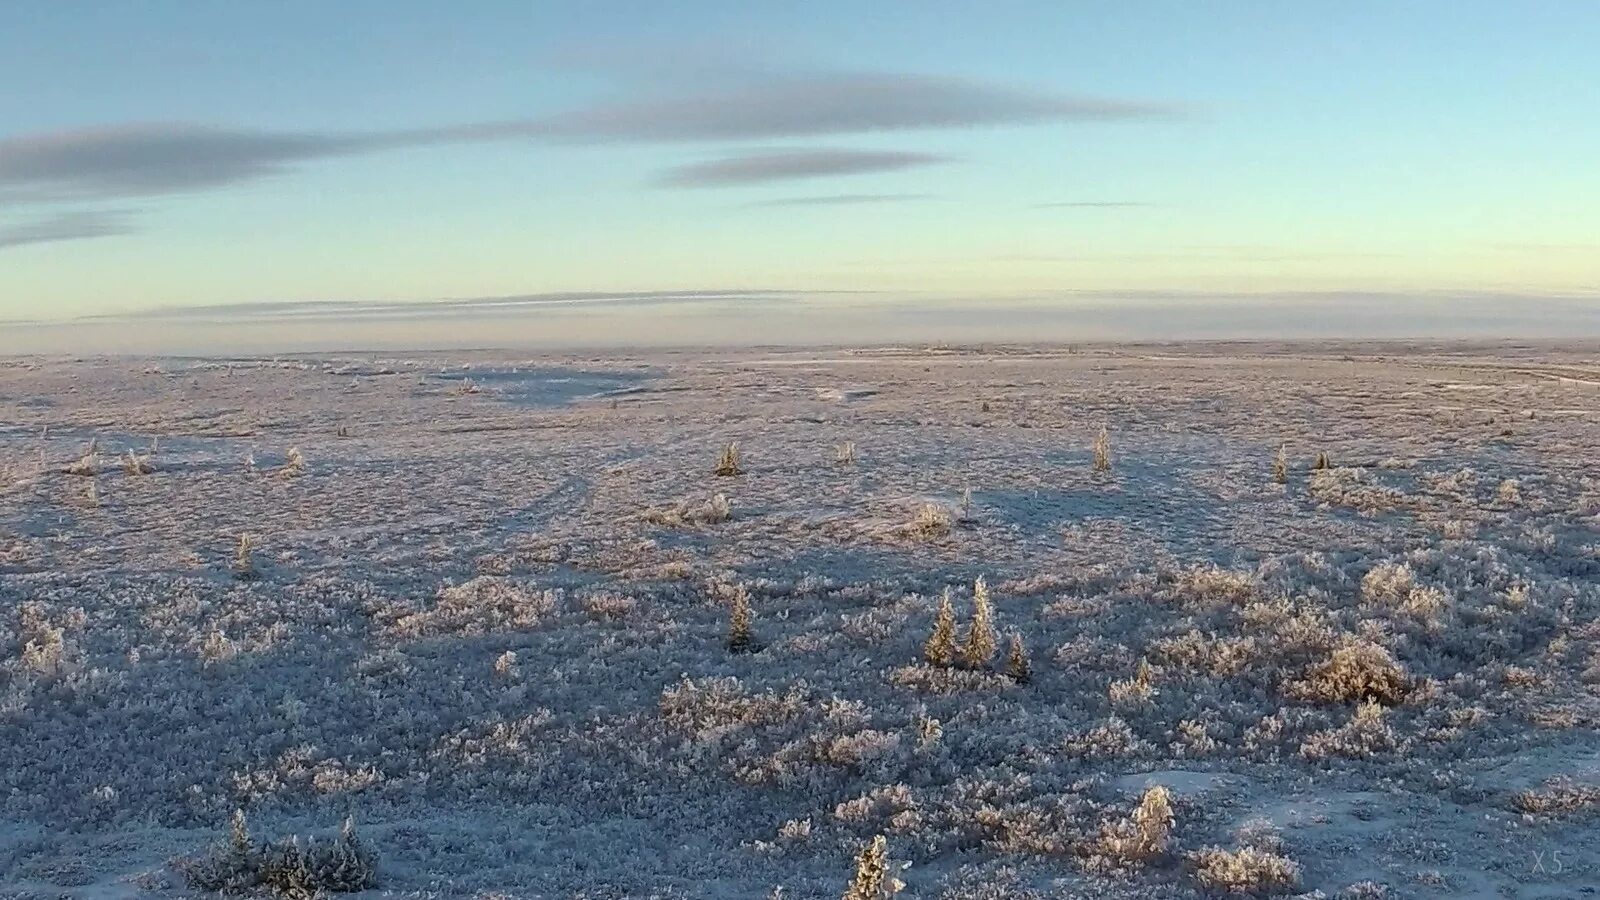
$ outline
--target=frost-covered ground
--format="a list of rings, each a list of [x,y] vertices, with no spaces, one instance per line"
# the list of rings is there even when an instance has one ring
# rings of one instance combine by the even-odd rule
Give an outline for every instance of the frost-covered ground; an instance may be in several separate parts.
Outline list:
[[[1600,883],[1600,469],[1600,369],[1591,346],[1211,345],[1037,349],[718,352],[634,355],[384,354],[295,359],[0,360],[0,897],[177,895],[190,890],[172,859],[204,852],[242,807],[256,836],[329,833],[348,813],[379,859],[377,894],[458,897],[840,897],[861,847],[882,833],[912,897],[1182,897],[1234,876],[1256,889],[1360,897],[1571,896]],[[941,592],[950,586],[963,639],[979,575],[992,593],[1000,650],[979,671],[922,662]],[[754,612],[755,653],[728,652],[729,607],[742,587]],[[1171,789],[1172,826],[1133,813],[1152,785]],[[1032,657],[1029,684],[1005,674],[1013,633]],[[713,476],[719,449],[737,440],[745,474]],[[1114,467],[1094,472],[1090,446],[1107,425]]]

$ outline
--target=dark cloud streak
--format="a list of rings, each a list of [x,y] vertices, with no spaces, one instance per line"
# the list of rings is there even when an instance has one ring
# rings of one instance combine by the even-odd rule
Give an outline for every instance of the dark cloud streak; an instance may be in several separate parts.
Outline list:
[[[64,213],[13,225],[0,225],[0,250],[29,245],[127,234],[134,230],[128,214],[123,212],[90,211]]]
[[[828,148],[809,148],[789,150],[761,150],[680,166],[666,171],[656,181],[657,185],[673,187],[723,187],[776,181],[900,170],[948,161],[947,157],[926,153]]]
[[[759,80],[729,88],[595,105],[527,122],[479,126],[464,132],[478,135],[531,136],[587,141],[661,142],[719,140],[764,140],[912,130],[961,128],[1056,121],[1112,121],[1160,117],[1174,114],[1175,108],[1159,104],[1016,89],[951,78],[889,73],[821,73]]]

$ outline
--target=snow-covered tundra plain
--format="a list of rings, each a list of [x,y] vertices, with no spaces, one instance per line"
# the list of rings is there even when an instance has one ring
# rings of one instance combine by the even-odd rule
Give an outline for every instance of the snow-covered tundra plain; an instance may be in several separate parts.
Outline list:
[[[854,894],[937,898],[1178,897],[1234,891],[1347,897],[1574,896],[1600,884],[1600,369],[1593,346],[1349,344],[577,353],[350,354],[279,358],[0,360],[0,897],[184,896],[219,888],[428,897],[839,898],[857,873],[857,855],[883,835],[888,874]],[[250,837],[229,844],[237,809]],[[938,633],[945,590],[954,627]]]

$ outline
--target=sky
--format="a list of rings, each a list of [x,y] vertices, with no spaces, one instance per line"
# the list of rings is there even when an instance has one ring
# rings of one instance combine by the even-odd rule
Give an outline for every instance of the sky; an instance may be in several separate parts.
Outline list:
[[[1600,4],[1589,2],[942,2],[472,2],[276,0],[272,3],[51,1],[0,8],[0,352],[268,346],[893,340],[1228,336],[1600,335]]]

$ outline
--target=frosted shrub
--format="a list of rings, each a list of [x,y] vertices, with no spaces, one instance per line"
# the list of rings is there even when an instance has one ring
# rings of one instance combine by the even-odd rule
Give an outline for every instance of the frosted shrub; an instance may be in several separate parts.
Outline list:
[[[391,626],[395,633],[405,636],[418,637],[449,634],[481,635],[503,630],[531,628],[553,613],[557,607],[559,595],[553,591],[536,589],[509,578],[485,575],[474,578],[460,585],[447,585],[439,590],[433,607],[399,616]]]
[[[1304,678],[1287,686],[1285,691],[1292,697],[1328,702],[1347,703],[1371,699],[1390,705],[1400,702],[1410,690],[1410,680],[1402,667],[1384,647],[1367,640],[1351,640],[1336,649],[1322,662],[1311,668]]]
[[[1182,634],[1156,640],[1151,646],[1152,653],[1159,663],[1192,672],[1208,674],[1214,677],[1227,677],[1239,674],[1256,659],[1259,652],[1256,640],[1250,637],[1225,637],[1203,634],[1195,628]]]
[[[221,629],[213,628],[207,635],[200,647],[200,657],[208,665],[219,663],[233,658],[237,653],[237,647]]]
[[[1277,853],[1252,847],[1232,851],[1219,847],[1210,847],[1187,854],[1186,858],[1192,869],[1195,880],[1207,888],[1228,892],[1266,894],[1287,892],[1298,884],[1300,873],[1299,865],[1287,857]]]
[[[92,441],[87,452],[77,460],[66,467],[63,472],[68,475],[84,477],[94,477],[98,475],[100,467],[98,453],[95,445]]]
[[[515,678],[518,673],[518,658],[516,652],[512,650],[507,650],[498,656],[493,665],[493,670],[496,676],[505,679]]]
[[[1204,722],[1196,719],[1181,720],[1176,729],[1178,739],[1171,744],[1171,751],[1175,757],[1195,757],[1204,756],[1214,753],[1221,748],[1221,743],[1210,735]]]
[[[1354,468],[1324,468],[1313,470],[1308,487],[1308,494],[1320,503],[1329,506],[1341,506],[1353,509],[1365,515],[1371,515],[1398,507],[1408,502],[1406,495],[1392,488],[1370,483],[1362,470]]]
[[[1496,492],[1496,500],[1504,506],[1512,506],[1519,505],[1522,500],[1519,481],[1514,478],[1507,478],[1500,483]]]
[[[837,445],[835,449],[835,464],[841,466],[849,466],[854,464],[856,460],[856,447],[854,441],[847,441]]]
[[[911,531],[924,539],[935,539],[948,535],[952,529],[953,523],[950,513],[943,506],[930,502],[923,505],[911,524]]]
[[[307,468],[307,462],[298,447],[291,447],[286,454],[286,462],[279,472],[280,477],[287,478],[297,477],[304,474]]]
[[[1361,596],[1364,602],[1376,604],[1398,605],[1415,585],[1414,574],[1406,564],[1386,563],[1373,568],[1363,577],[1361,585]]]
[[[1418,585],[1411,569],[1406,564],[1386,563],[1374,568],[1365,575],[1361,583],[1361,598],[1365,604],[1390,607],[1420,618],[1429,619],[1441,612],[1449,600],[1442,591],[1433,587]]]
[[[810,700],[798,685],[782,695],[773,693],[751,694],[737,678],[713,678],[697,681],[686,678],[662,691],[658,706],[659,715],[668,727],[701,741],[711,740],[723,734],[748,728],[780,724],[798,719],[810,705]]]
[[[716,524],[728,521],[731,517],[731,506],[727,497],[719,492],[708,501],[701,513],[701,521],[711,524]]]
[[[1272,477],[1274,482],[1281,484],[1286,483],[1288,474],[1288,466],[1287,445],[1280,445],[1274,457],[1272,465]]]
[[[1141,706],[1150,702],[1158,692],[1154,686],[1155,675],[1154,670],[1147,660],[1141,659],[1133,679],[1113,681],[1108,690],[1109,699],[1115,705],[1123,707]]]
[[[42,624],[35,628],[35,636],[24,643],[21,659],[25,668],[41,676],[54,676],[62,674],[66,669],[67,645],[63,629]]]
[[[732,516],[731,503],[725,494],[719,492],[703,503],[696,505],[685,501],[673,507],[648,509],[642,516],[643,520],[651,524],[672,527],[720,524],[730,520]]]
[[[728,477],[743,474],[739,448],[737,442],[728,442],[722,449],[713,472],[716,476]]]
[[[140,456],[130,449],[123,460],[123,472],[130,476],[140,476],[152,473],[155,469],[148,456]]]
[[[1177,576],[1175,586],[1177,593],[1187,602],[1203,604],[1243,604],[1256,597],[1258,590],[1258,581],[1251,573],[1212,566],[1198,566],[1185,570]]]
[[[1063,741],[1063,750],[1069,755],[1086,759],[1112,759],[1142,755],[1151,751],[1154,746],[1139,738],[1126,721],[1117,717],[1111,717],[1087,729],[1069,734]]]
[[[1567,815],[1591,812],[1600,808],[1600,785],[1580,783],[1564,776],[1550,779],[1539,788],[1519,792],[1512,797],[1513,808],[1526,814],[1537,815]]]
[[[1300,746],[1301,755],[1307,759],[1320,760],[1335,757],[1354,759],[1363,759],[1394,749],[1397,745],[1397,738],[1387,722],[1384,707],[1374,700],[1366,700],[1359,705],[1347,725],[1310,735]]]

